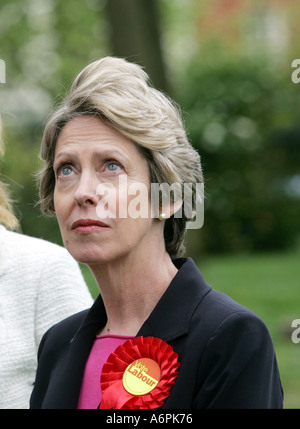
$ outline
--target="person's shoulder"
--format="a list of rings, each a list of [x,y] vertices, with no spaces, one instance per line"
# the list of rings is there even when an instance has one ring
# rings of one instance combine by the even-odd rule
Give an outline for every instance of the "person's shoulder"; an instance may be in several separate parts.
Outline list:
[[[37,260],[46,260],[51,256],[51,260],[56,259],[62,258],[70,262],[73,260],[73,259],[69,253],[64,247],[60,245],[41,238],[36,237],[13,231],[6,231],[6,246],[11,249],[14,253],[16,257],[26,257],[27,254],[32,258],[37,258]]]
[[[224,319],[234,314],[241,314],[241,317],[257,317],[250,309],[237,302],[233,298],[226,294],[217,290],[215,286],[208,283],[201,271],[191,257],[178,259],[176,262],[179,269],[183,276],[185,287],[185,289],[187,284],[192,284],[195,286],[192,290],[198,292],[198,304],[195,310],[195,314],[201,314],[202,319],[206,315],[215,320]]]
[[[60,321],[51,327],[50,329],[54,334],[55,335],[60,332],[63,334],[68,334],[69,332],[72,336],[74,331],[76,333],[86,316],[90,308],[89,308],[82,310],[69,316]]]
[[[238,329],[239,325],[244,332],[257,331],[264,333],[268,332],[265,324],[262,319],[249,308],[238,302],[228,295],[217,290],[214,285],[210,285],[204,278],[201,271],[191,258],[186,258],[183,262],[183,266],[186,272],[185,278],[193,282],[197,283],[199,292],[199,299],[192,317],[192,322],[193,326],[205,326],[206,334],[212,333],[217,329]]]
[[[13,231],[7,231],[9,241],[12,243],[16,243],[20,246],[25,246],[23,247],[35,249],[38,251],[40,248],[47,250],[50,252],[55,252],[63,250],[65,251],[63,247],[62,246],[44,239],[24,234],[19,232]]]
[[[43,348],[47,345],[48,346],[45,348],[52,349],[55,345],[54,349],[61,349],[64,344],[68,344],[73,338],[79,329],[89,310],[89,308],[81,311],[73,314],[67,317],[50,327],[44,335],[41,343]]]
[[[198,307],[196,313],[196,319],[205,320],[206,325],[210,327],[211,334],[215,334],[219,332],[226,332],[228,335],[234,331],[235,336],[238,333],[244,335],[250,334],[259,337],[269,336],[269,331],[264,321],[253,311],[249,308],[239,303],[226,294],[213,289],[208,293]]]
[[[255,316],[255,315],[250,309],[236,301],[228,295],[213,288],[212,288],[210,292],[206,298],[210,305],[217,309],[219,314],[221,314],[225,317],[235,313],[239,313]]]

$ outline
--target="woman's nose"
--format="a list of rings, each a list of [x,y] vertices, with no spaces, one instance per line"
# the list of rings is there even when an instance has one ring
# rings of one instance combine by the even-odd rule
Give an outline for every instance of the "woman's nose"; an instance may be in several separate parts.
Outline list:
[[[88,173],[82,173],[75,192],[74,197],[77,204],[82,207],[85,207],[93,205],[97,205],[99,198],[96,193],[97,187],[97,183],[95,179]]]

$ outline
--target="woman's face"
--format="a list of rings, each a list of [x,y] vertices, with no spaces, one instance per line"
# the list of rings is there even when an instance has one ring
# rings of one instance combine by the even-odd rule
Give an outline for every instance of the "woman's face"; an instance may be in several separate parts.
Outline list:
[[[146,161],[141,155],[133,143],[96,117],[90,116],[83,116],[72,120],[65,125],[59,135],[56,146],[53,166],[56,179],[54,194],[54,205],[63,240],[66,247],[76,260],[89,265],[108,262],[130,255],[135,255],[146,251],[154,231],[159,223],[149,215],[150,210],[149,197],[149,169]],[[136,200],[140,188],[147,189],[143,195],[144,200]],[[143,217],[135,217],[141,207],[143,205]]]

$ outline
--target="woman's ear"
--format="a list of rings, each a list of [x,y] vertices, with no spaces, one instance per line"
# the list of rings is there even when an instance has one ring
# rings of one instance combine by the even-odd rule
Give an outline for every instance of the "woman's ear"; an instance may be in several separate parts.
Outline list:
[[[173,215],[178,212],[178,211],[182,209],[183,201],[182,199],[178,199],[178,200],[174,202],[171,205],[171,209],[172,211],[171,215]]]

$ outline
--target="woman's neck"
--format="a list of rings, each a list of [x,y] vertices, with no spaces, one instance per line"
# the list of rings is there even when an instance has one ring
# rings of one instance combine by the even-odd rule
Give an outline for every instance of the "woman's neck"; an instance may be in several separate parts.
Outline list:
[[[96,279],[107,313],[107,323],[101,332],[102,334],[106,333],[128,335],[136,335],[141,326],[149,316],[174,277],[177,271],[168,254],[164,251],[161,255],[157,254],[155,258],[149,258],[149,255],[141,255],[131,261],[129,257],[125,260],[103,265],[94,265],[90,267]]]

